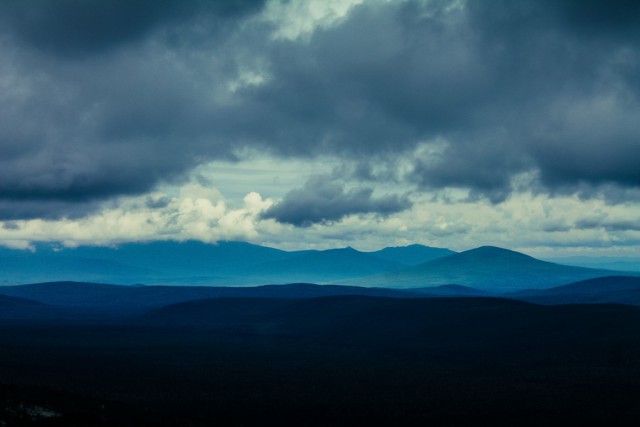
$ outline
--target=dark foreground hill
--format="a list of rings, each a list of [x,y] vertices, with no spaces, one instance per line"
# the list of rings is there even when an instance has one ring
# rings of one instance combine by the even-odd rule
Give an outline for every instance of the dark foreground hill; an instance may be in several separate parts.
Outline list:
[[[612,303],[636,305],[640,305],[640,277],[612,276],[591,279],[549,289],[541,290],[526,290],[507,295],[509,297],[541,304],[579,304]]]
[[[494,298],[454,298],[405,299],[359,296],[339,296],[307,299],[259,298],[208,299],[171,305],[119,323],[0,323],[0,421],[20,419],[21,425],[155,425],[380,425],[489,426],[542,425],[551,421],[569,425],[637,425],[640,415],[640,308],[620,305],[575,305],[545,306]],[[44,419],[38,413],[58,414]]]
[[[13,297],[0,295],[0,322],[15,322],[39,320],[46,319],[67,319],[76,310],[65,310],[43,304],[37,301],[24,298]]]
[[[40,306],[41,304],[35,301],[30,300],[23,298],[11,297],[3,295],[0,295],[0,309],[5,310],[11,308],[19,308],[36,306]]]
[[[101,312],[134,313],[175,303],[208,298],[307,298],[327,296],[354,295],[405,298],[423,296],[422,292],[415,292],[389,289],[331,285],[321,285],[298,283],[283,285],[268,285],[249,287],[161,286],[130,286],[94,283],[72,282],[46,282],[34,284],[0,287],[0,296],[28,299],[51,306],[72,308],[91,309]]]
[[[538,289],[554,287],[590,278],[608,276],[616,274],[631,276],[636,274],[567,266],[539,260],[521,253],[496,247],[486,246],[440,258],[403,270],[385,273],[373,276],[343,281],[342,283],[356,285],[377,286],[391,288],[411,288],[454,284],[468,286],[491,292],[501,292],[521,290],[531,288]]]

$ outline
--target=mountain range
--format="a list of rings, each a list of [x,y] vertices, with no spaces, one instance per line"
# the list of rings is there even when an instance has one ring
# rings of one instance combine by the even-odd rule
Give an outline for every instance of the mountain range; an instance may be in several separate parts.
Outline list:
[[[610,303],[636,305],[640,305],[640,277],[609,276],[586,280],[544,290],[525,290],[504,295],[508,297],[540,304],[579,304]]]
[[[282,285],[270,285],[242,287],[166,286],[135,286],[74,282],[53,282],[0,287],[0,319],[78,319],[91,320],[135,316],[149,311],[184,303],[193,303],[196,307],[213,306],[203,301],[221,301],[215,304],[224,305],[228,302],[239,299],[252,300],[264,299],[279,300],[293,300],[351,296],[401,299],[496,298],[546,305],[575,304],[623,304],[640,306],[640,277],[608,276],[545,289],[529,289],[512,292],[490,292],[459,285],[445,285],[421,288],[398,289],[336,285],[321,285],[302,283]]]
[[[609,270],[569,266],[539,260],[527,255],[506,249],[488,246],[478,248],[428,261],[406,269],[392,271],[369,277],[347,280],[342,283],[353,285],[404,288],[410,288],[451,284],[468,286],[483,290],[499,292],[532,288],[543,289],[592,278],[616,275],[627,276],[639,275],[632,272],[616,272]]]
[[[592,268],[616,270],[621,271],[629,271],[640,272],[640,259],[631,257],[615,257],[611,256],[599,257],[577,256],[571,257],[559,257],[545,260],[561,264],[568,265]]]
[[[453,285],[474,288],[473,292],[513,292],[528,289],[545,289],[593,278],[611,276],[640,276],[639,272],[616,271],[563,265],[539,260],[521,253],[497,247],[485,246],[458,253],[447,249],[416,245],[386,248],[373,252],[362,252],[350,247],[324,250],[288,251],[241,242],[223,242],[212,244],[191,241],[187,242],[160,242],[124,244],[118,247],[84,247],[59,249],[49,246],[38,247],[34,252],[0,249],[0,283],[7,285],[44,282],[92,282],[116,284],[128,284],[230,287],[296,283],[332,284],[395,289],[428,288]],[[459,293],[457,288],[441,288],[439,292]]]
[[[7,284],[14,272],[23,278],[46,277],[45,282],[0,287],[0,419],[8,425],[255,425],[271,419],[290,425],[365,425],[377,423],[411,425],[500,425],[538,425],[555,418],[567,423],[633,425],[639,417],[637,398],[640,388],[640,277],[631,273],[568,266],[543,261],[503,248],[483,247],[459,253],[422,246],[399,247],[364,253],[351,248],[290,252],[243,243],[228,242],[217,245],[160,242],[126,245],[116,248],[37,249],[36,253],[0,250],[0,275]],[[35,413],[57,414],[51,420],[33,418]],[[69,281],[74,277],[97,277],[96,282]],[[290,283],[294,278],[303,278],[316,283]]]
[[[0,284],[13,284],[56,281],[84,281],[122,284],[207,285],[236,286],[278,283],[307,282],[324,283],[349,278],[366,276],[400,269],[454,253],[447,249],[429,247],[421,245],[388,248],[373,252],[364,252],[349,248],[322,250],[287,251],[243,242],[222,242],[211,244],[193,241],[182,242],[160,241],[156,242],[124,244],[116,247],[92,247],[62,248],[41,244],[33,251],[15,250],[0,248]]]

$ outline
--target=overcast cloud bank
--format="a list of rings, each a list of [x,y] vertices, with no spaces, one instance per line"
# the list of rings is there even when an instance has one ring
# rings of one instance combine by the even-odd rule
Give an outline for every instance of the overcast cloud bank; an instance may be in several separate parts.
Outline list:
[[[127,205],[113,206],[128,198],[144,197],[162,186],[188,187],[195,169],[212,161],[243,162],[249,153],[278,161],[333,162],[331,178],[302,177],[256,213],[254,220],[301,227],[334,226],[348,239],[349,232],[340,228],[352,217],[384,222],[420,211],[430,198],[445,203],[475,203],[495,209],[520,196],[599,205],[608,217],[620,209],[637,212],[640,192],[640,5],[635,1],[436,1],[200,1],[146,1],[14,0],[0,3],[0,219],[8,232],[22,220],[65,221],[76,224]],[[593,223],[537,217],[531,226],[551,234],[601,229],[608,233],[600,243],[631,245],[638,227],[613,219]],[[476,232],[483,219],[459,229]],[[263,193],[258,180],[245,191]],[[153,216],[155,201],[141,215]]]

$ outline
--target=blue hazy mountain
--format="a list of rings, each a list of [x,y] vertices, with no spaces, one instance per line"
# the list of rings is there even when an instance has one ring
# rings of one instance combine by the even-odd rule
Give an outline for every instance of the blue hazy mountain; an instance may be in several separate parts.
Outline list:
[[[640,305],[640,277],[614,276],[608,276],[576,282],[570,284],[543,290],[526,290],[514,293],[506,296],[541,304],[575,304],[612,303],[636,305]]]
[[[95,247],[85,246],[74,248],[57,248],[47,245],[38,245],[35,252],[4,249],[0,251],[0,261],[1,281],[11,284],[45,281],[101,281],[113,283],[130,283],[143,282],[191,284],[201,282],[212,285],[221,282],[234,285],[233,277],[248,275],[252,266],[293,256],[295,254],[276,249],[242,242],[221,242],[217,244],[209,244],[193,241],[183,242],[161,241],[143,243],[129,243],[114,247]]]
[[[410,288],[435,286],[453,284],[462,285],[493,292],[502,292],[520,290],[531,288],[537,289],[553,287],[591,278],[615,275],[631,275],[635,273],[623,273],[606,270],[567,266],[539,260],[521,253],[496,247],[485,246],[440,258],[403,270],[342,282],[348,284],[366,286],[377,286],[391,288]]]
[[[42,244],[35,252],[0,249],[0,283],[9,284],[62,281],[98,282],[120,284],[235,286],[249,286],[279,283],[333,283],[372,287],[399,288],[415,288],[448,285],[461,285],[492,292],[548,288],[591,278],[615,275],[630,276],[639,274],[568,266],[542,261],[520,253],[495,247],[483,247],[460,253],[452,253],[448,250],[417,245],[389,248],[374,252],[363,252],[350,248],[323,250],[287,251],[241,242],[223,242],[212,244],[191,241],[175,242],[128,243],[117,247],[100,247],[56,248]],[[417,260],[435,256],[441,256],[413,266]]]
[[[311,251],[289,258],[257,266],[253,272],[259,276],[272,278],[276,280],[288,282],[307,281],[324,282],[343,278],[364,276],[402,269],[406,264],[382,258],[347,247],[345,248],[320,251]]]
[[[108,278],[115,282],[126,281],[133,277],[151,277],[159,273],[149,269],[129,264],[118,260],[95,258],[79,255],[57,254],[53,252],[47,253],[32,253],[20,251],[6,256],[0,256],[0,283],[12,284],[19,283],[60,279],[73,280],[101,280]]]
[[[449,249],[432,247],[417,244],[411,244],[413,245],[394,247],[387,247],[380,250],[367,253],[377,257],[408,266],[411,265],[417,265],[429,261],[457,253]]]
[[[238,286],[277,283],[306,282],[323,282],[369,275],[396,270],[433,256],[446,250],[415,245],[378,251],[383,257],[349,248],[325,250],[286,251],[243,242],[222,242],[211,244],[193,241],[182,242],[160,241],[141,243],[129,243],[114,247],[95,247],[57,248],[50,245],[38,245],[35,252],[0,249],[0,283],[11,284],[56,281],[82,281],[124,284],[138,283],[176,285]]]
[[[550,261],[566,265],[578,266],[591,268],[608,269],[622,271],[640,272],[640,259],[631,257],[598,257],[576,256],[564,257],[548,260]]]
[[[157,274],[178,276],[233,275],[255,264],[283,259],[290,257],[291,253],[277,249],[243,242],[220,242],[216,244],[211,244],[195,241],[178,242],[170,241],[158,241],[154,242],[124,244],[116,247],[80,247],[76,249],[67,249],[63,250],[65,256],[78,256],[129,263]]]

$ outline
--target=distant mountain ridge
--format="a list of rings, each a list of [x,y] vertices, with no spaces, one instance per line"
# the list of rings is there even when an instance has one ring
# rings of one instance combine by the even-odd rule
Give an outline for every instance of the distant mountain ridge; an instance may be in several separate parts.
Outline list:
[[[169,241],[159,241],[146,243],[129,243],[114,247],[83,247],[62,249],[40,244],[35,252],[22,251],[0,248],[0,283],[11,284],[57,281],[103,282],[121,284],[137,283],[175,285],[237,286],[277,283],[308,282],[322,283],[341,279],[365,276],[395,270],[443,255],[449,254],[449,250],[418,245],[383,249],[375,252],[364,252],[351,248],[320,250],[287,251],[243,242],[222,242],[211,244],[194,241],[179,242]]]
[[[266,301],[281,301],[280,305],[286,305],[284,301],[342,297],[359,297],[393,299],[463,299],[470,300],[492,299],[513,300],[542,305],[622,304],[640,306],[640,277],[608,276],[546,289],[530,289],[513,292],[491,292],[460,285],[446,285],[405,289],[373,288],[338,285],[322,285],[303,283],[246,287],[150,286],[134,286],[71,282],[56,282],[0,287],[0,320],[6,321],[25,320],[41,320],[90,323],[98,321],[131,319],[150,311],[182,304],[200,311],[205,317],[223,319],[226,305],[246,305],[250,307],[268,307],[271,303]],[[219,312],[207,314],[208,309],[214,309]],[[251,302],[264,299],[265,302]],[[193,318],[185,312],[186,318]]]
[[[315,277],[319,281],[335,280],[341,278],[368,275],[397,270],[403,268],[407,264],[379,257],[372,253],[360,252],[350,247],[338,249],[333,249],[322,251],[307,252],[282,260],[274,261],[254,267],[253,275],[275,277],[284,275],[288,276],[290,281],[307,280],[311,277]]]
[[[635,273],[616,272],[607,270],[568,266],[542,261],[518,252],[491,246],[485,246],[435,259],[403,270],[383,273],[378,275],[344,281],[343,284],[375,286],[394,288],[414,288],[454,284],[468,286],[487,291],[500,292],[530,288],[539,289],[549,288],[591,278],[615,275],[633,276]]]
[[[546,259],[549,261],[565,265],[569,265],[592,268],[616,270],[621,271],[640,272],[640,258],[628,257],[586,257],[575,256],[571,257],[561,257],[553,259]]]
[[[446,256],[455,254],[457,252],[444,248],[430,247],[417,244],[413,244],[407,246],[387,247],[377,251],[366,253],[381,258],[408,266],[411,265],[415,265]]]
[[[640,273],[615,271],[562,265],[539,260],[521,253],[497,247],[485,246],[458,253],[446,249],[415,245],[385,248],[379,251],[363,252],[350,247],[325,250],[288,251],[242,242],[220,242],[216,244],[189,241],[172,242],[131,243],[115,247],[82,247],[65,249],[42,246],[35,253],[0,249],[0,283],[10,284],[64,281],[103,283],[190,286],[252,286],[272,284],[301,283],[332,284],[402,289],[407,288],[430,288],[446,285],[463,286],[486,292],[504,292],[528,289],[544,289],[592,278],[608,276],[638,276]]]

